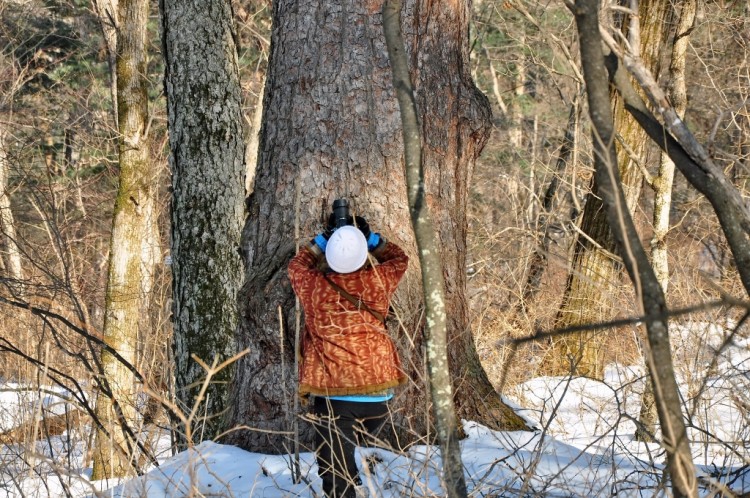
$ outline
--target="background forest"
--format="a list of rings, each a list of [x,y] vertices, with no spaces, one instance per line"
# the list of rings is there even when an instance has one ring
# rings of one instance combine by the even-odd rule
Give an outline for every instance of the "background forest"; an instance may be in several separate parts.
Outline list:
[[[515,406],[530,408],[539,404],[531,387],[541,378],[586,378],[604,382],[626,377],[641,406],[639,418],[631,421],[640,441],[658,441],[661,435],[644,364],[648,351],[641,303],[612,239],[594,179],[595,159],[575,20],[565,0],[474,0],[469,38],[471,75],[492,106],[492,131],[470,175],[466,256],[467,295],[473,343],[492,386]],[[0,6],[0,377],[3,389],[25,399],[24,409],[2,416],[3,458],[29,471],[37,466],[33,442],[63,433],[86,443],[88,466],[94,466],[102,439],[117,423],[96,405],[97,394],[116,391],[101,381],[109,373],[105,355],[119,351],[115,339],[105,334],[110,259],[121,169],[118,117],[128,110],[116,105],[118,69],[112,39],[120,23],[105,0],[5,0]],[[719,396],[706,386],[719,375],[731,389],[721,395],[742,427],[750,427],[748,332],[748,290],[712,205],[678,170],[671,181],[667,159],[626,114],[621,97],[611,90],[620,172],[629,209],[671,310],[671,351],[691,440],[733,455],[734,476],[749,471],[747,434],[714,433],[707,415]],[[750,7],[746,1],[651,0],[638,2],[605,2],[605,20],[653,74],[684,121],[749,207],[750,181]],[[153,195],[155,236],[138,250],[151,255],[153,271],[144,273],[136,293],[149,289],[139,308],[135,349],[123,354],[138,375],[132,410],[132,472],[142,473],[153,465],[157,436],[181,424],[190,427],[188,445],[214,436],[195,422],[201,416],[175,394],[171,206],[173,195],[160,6],[151,1],[146,26],[147,164]],[[246,197],[253,193],[264,89],[271,47],[272,1],[232,1],[239,63]],[[117,474],[118,467],[105,457],[99,464],[100,478]],[[185,447],[186,433],[174,430],[172,452]],[[632,37],[632,21],[640,13],[640,37]],[[47,405],[38,394],[52,392],[58,401]],[[750,491],[718,487],[727,497]],[[115,405],[114,414],[129,410]]]

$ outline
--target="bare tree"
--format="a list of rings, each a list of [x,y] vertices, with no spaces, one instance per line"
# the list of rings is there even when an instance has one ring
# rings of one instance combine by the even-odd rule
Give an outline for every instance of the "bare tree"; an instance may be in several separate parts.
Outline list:
[[[116,15],[113,11],[102,23],[112,20],[118,23],[116,54],[118,129],[120,175],[113,220],[103,336],[106,343],[131,365],[137,364],[136,355],[139,336],[149,334],[143,326],[154,277],[154,266],[161,256],[157,226],[156,188],[158,177],[150,157],[147,63],[147,26],[149,10],[149,0],[119,0]],[[136,405],[137,386],[133,372],[108,350],[103,350],[100,357],[101,375],[98,379],[100,389],[96,404],[96,415],[102,424],[97,431],[93,470],[93,479],[131,474],[138,457],[132,435],[137,416]]]
[[[189,2],[161,0],[160,4],[169,130],[170,162],[172,173],[172,230],[171,255],[173,279],[173,296],[175,392],[181,408],[188,411],[200,403],[198,413],[203,414],[194,427],[183,428],[181,444],[188,444],[188,440],[215,437],[219,431],[220,416],[226,408],[228,382],[233,372],[229,366],[214,376],[206,394],[199,397],[201,382],[207,374],[192,357],[196,357],[208,365],[219,364],[232,357],[235,350],[234,334],[237,323],[237,293],[243,273],[238,251],[243,212],[244,184],[244,138],[241,92],[231,4],[228,0]]]
[[[602,40],[599,31],[599,0],[577,0],[575,6],[575,17],[580,39],[581,57],[588,98],[594,148],[595,173],[615,241],[636,292],[645,320],[649,347],[647,363],[653,384],[663,438],[662,443],[666,449],[668,467],[674,497],[696,497],[698,492],[696,476],[681,407],[681,401],[675,377],[669,339],[667,309],[664,294],[646,254],[627,208],[626,200],[617,169],[617,152],[615,148],[615,127],[610,105],[608,76],[602,49]]]
[[[618,257],[614,255],[614,240],[600,199],[599,188],[594,177],[591,191],[586,197],[579,237],[575,247],[574,257],[565,292],[556,322],[556,328],[565,328],[583,324],[596,322],[613,313],[611,301],[605,298],[618,292],[619,275],[622,267]],[[612,99],[615,124],[622,153],[618,155],[618,167],[623,184],[629,212],[633,214],[640,195],[642,180],[642,166],[645,160],[648,141],[645,134],[634,119],[627,113],[619,96],[614,92]],[[639,3],[638,13],[629,14],[619,21],[622,36],[630,35],[630,46],[637,50],[643,63],[657,73],[667,25],[665,20],[670,8],[670,1],[648,0]],[[577,334],[554,342],[549,363],[551,373],[562,374],[568,373],[572,367],[575,373],[601,379],[604,367],[603,348],[606,337],[602,332]]]
[[[21,255],[17,243],[16,226],[11,206],[11,200],[9,179],[10,165],[8,145],[9,139],[9,134],[5,124],[0,122],[0,247],[3,251],[0,260],[6,270],[10,280],[20,282],[23,278],[23,269],[21,263]]]
[[[17,239],[16,224],[11,205],[11,187],[10,183],[11,157],[10,145],[11,141],[11,118],[13,114],[13,103],[17,92],[22,88],[28,77],[30,70],[29,64],[24,64],[12,57],[12,47],[2,47],[0,54],[0,94],[0,240],[0,264],[6,270],[9,280],[19,282],[24,278],[21,260],[21,254]],[[1,15],[6,7],[0,7]]]
[[[424,178],[422,167],[422,139],[419,127],[413,89],[406,56],[406,50],[401,32],[401,14],[402,2],[398,0],[385,0],[382,11],[384,31],[401,118],[404,148],[405,176],[412,225],[414,230],[422,273],[422,283],[425,306],[425,324],[428,373],[431,397],[443,465],[443,473],[448,496],[452,498],[467,496],[467,489],[463,472],[448,358],[449,347],[447,339],[443,269],[439,256],[436,232],[425,202]]]
[[[743,200],[740,192],[711,158],[684,122],[679,117],[651,72],[627,51],[620,52],[613,40],[605,36],[608,47],[613,53],[609,55],[610,61],[608,68],[612,82],[622,96],[627,110],[632,114],[654,142],[666,152],[691,185],[704,195],[711,204],[719,222],[735,262],[743,286],[750,295],[750,211]],[[656,115],[651,112],[626,75],[631,74],[656,111]]]
[[[651,243],[651,259],[654,271],[666,296],[669,286],[669,265],[666,239],[670,228],[670,214],[672,206],[672,190],[674,181],[675,165],[666,153],[661,152],[659,170],[656,176],[647,180],[654,192],[653,233]],[[675,110],[680,117],[684,117],[687,106],[687,92],[685,75],[686,59],[686,52],[689,40],[689,34],[693,27],[696,10],[696,0],[687,0],[682,3],[682,7],[674,35],[668,75],[669,100],[675,105]],[[640,424],[636,432],[636,438],[645,441],[652,441],[656,426],[657,415],[652,384],[647,382],[644,389],[639,418]]]
[[[675,168],[674,163],[666,153],[662,152],[660,158],[660,166],[657,175],[649,180],[654,192],[653,234],[651,244],[651,256],[655,272],[666,294],[669,284],[669,270],[666,241],[670,226],[671,197]],[[667,96],[674,106],[676,112],[680,118],[684,117],[687,108],[686,63],[686,53],[696,14],[696,0],[686,0],[682,3],[672,45],[667,84],[668,91]]]

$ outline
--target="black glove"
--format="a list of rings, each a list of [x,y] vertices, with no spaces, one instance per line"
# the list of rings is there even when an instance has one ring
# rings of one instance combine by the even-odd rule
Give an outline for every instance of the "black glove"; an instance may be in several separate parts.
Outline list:
[[[357,227],[363,234],[366,240],[371,236],[371,230],[368,223],[365,218],[360,216],[356,216],[354,220]]]
[[[356,225],[363,234],[367,242],[369,252],[373,250],[380,244],[381,240],[383,240],[379,233],[372,232],[370,228],[368,223],[365,218],[358,216],[355,219]]]
[[[328,224],[324,230],[313,238],[312,243],[320,249],[321,253],[325,253],[328,241],[333,233],[335,229],[335,220],[332,214],[329,220]]]

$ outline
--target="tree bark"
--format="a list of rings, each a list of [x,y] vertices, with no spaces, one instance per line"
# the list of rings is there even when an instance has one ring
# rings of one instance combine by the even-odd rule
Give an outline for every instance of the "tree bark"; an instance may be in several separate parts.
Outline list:
[[[244,190],[244,136],[238,63],[231,6],[227,0],[207,0],[196,2],[161,0],[162,36],[166,69],[165,73],[172,179],[172,238],[171,253],[173,280],[173,297],[175,390],[179,407],[191,420],[182,429],[181,446],[216,436],[221,426],[221,415],[226,409],[228,382],[232,374],[232,366],[224,368],[210,378],[193,356],[208,365],[219,364],[232,357],[235,351],[234,335],[237,324],[237,293],[242,279],[242,265],[238,250],[242,225]],[[201,395],[201,386],[207,383],[207,390]]]
[[[263,98],[261,94],[257,100],[250,124],[246,149],[246,169],[245,188],[246,196],[252,193],[257,164],[259,149],[260,132],[262,124],[263,106]],[[265,87],[265,75],[260,86],[261,89]]]
[[[238,337],[240,347],[251,350],[239,363],[228,422],[231,427],[247,425],[250,429],[232,431],[228,440],[253,451],[287,452],[289,429],[283,423],[284,399],[295,395],[294,375],[281,373],[293,363],[293,295],[286,276],[286,266],[296,247],[292,228],[298,222],[304,241],[320,230],[334,198],[348,197],[357,213],[366,216],[373,228],[415,255],[404,175],[401,124],[383,36],[381,0],[342,3],[329,0],[301,3],[288,0],[274,3],[272,43],[264,104],[264,119],[255,188],[248,201],[249,215],[242,235],[246,279],[240,296],[241,318]],[[466,210],[468,186],[474,161],[489,135],[489,104],[472,83],[468,63],[468,5],[419,0],[407,2],[402,12],[402,24],[423,139],[422,165],[425,181],[425,203],[436,225],[446,287],[446,311],[451,373],[458,416],[497,427],[523,429],[524,422],[502,403],[488,381],[474,349],[465,294]],[[412,264],[394,300],[399,319],[389,322],[412,383],[398,394],[394,413],[402,428],[413,428],[413,434],[427,434],[431,425],[425,388],[421,286],[417,259],[412,257]],[[280,345],[277,307],[284,309],[284,348]]]
[[[4,124],[0,123],[0,228],[1,242],[0,246],[3,250],[2,263],[6,269],[8,277],[19,285],[24,278],[20,250],[17,244],[17,237],[15,227],[15,222],[11,206],[9,178],[10,166],[8,143],[8,133]]]
[[[405,175],[412,226],[414,231],[422,273],[422,284],[425,307],[425,327],[429,386],[440,446],[444,480],[448,498],[467,497],[467,490],[463,471],[448,359],[448,350],[443,271],[438,249],[436,231],[425,202],[424,180],[422,167],[422,139],[418,122],[414,94],[407,63],[405,47],[400,27],[402,4],[400,0],[385,0],[382,11],[385,36],[401,118],[404,148]]]
[[[669,230],[670,223],[671,195],[675,169],[674,163],[666,153],[662,152],[660,158],[660,165],[658,173],[654,179],[654,197],[653,234],[651,243],[652,257],[655,272],[666,295],[669,285],[669,268],[667,256],[666,238]],[[684,117],[687,108],[686,63],[686,53],[689,40],[689,35],[694,23],[696,11],[696,0],[684,0],[682,5],[672,47],[668,77],[668,97],[674,106],[677,114],[680,118]]]
[[[136,355],[141,319],[148,303],[152,285],[154,268],[159,255],[156,196],[157,176],[149,158],[148,118],[147,45],[148,0],[120,0],[118,16],[122,21],[118,31],[116,59],[120,174],[112,230],[103,334],[105,342],[131,365],[137,364]],[[136,382],[132,371],[108,350],[102,350],[100,360],[99,392],[96,403],[96,415],[103,426],[97,428],[92,479],[97,479],[132,474],[139,459],[135,452],[137,444],[133,437],[136,418]]]
[[[594,147],[595,173],[614,238],[641,305],[650,349],[647,360],[653,384],[663,435],[663,444],[667,453],[667,461],[674,497],[697,497],[697,482],[685,426],[681,410],[681,401],[675,377],[669,342],[667,308],[662,289],[653,271],[626,206],[626,200],[616,167],[617,154],[614,144],[614,127],[610,104],[608,76],[604,61],[598,18],[598,0],[577,0],[575,4],[575,18],[580,41],[582,66],[587,89]]]
[[[654,194],[653,232],[651,243],[651,259],[656,277],[666,296],[669,286],[669,269],[666,239],[670,228],[670,214],[672,203],[672,191],[675,169],[674,163],[665,152],[661,152],[659,170],[652,183]],[[684,0],[674,36],[668,76],[668,96],[680,118],[684,117],[687,107],[687,92],[685,76],[686,62],[686,52],[691,31],[695,20],[696,0]],[[651,382],[646,382],[642,399],[638,428],[635,435],[637,440],[653,442],[658,416]]]
[[[586,197],[580,232],[586,235],[579,239],[576,245],[573,264],[556,322],[556,328],[566,328],[603,320],[613,314],[612,304],[602,297],[617,293],[621,265],[617,258],[613,258],[614,242],[598,190],[599,186],[594,177],[591,192]],[[628,154],[622,153],[618,155],[618,168],[625,193],[628,209],[632,216],[641,193],[642,175],[637,163],[643,160],[648,142],[645,134],[634,119],[627,113],[619,96],[614,92],[611,96],[615,127],[622,141],[627,144]],[[550,357],[548,373],[564,375],[571,372],[599,379],[603,377],[604,361],[602,350],[606,336],[602,332],[576,334],[555,342]],[[638,16],[626,18],[621,29],[638,49],[645,64],[657,72],[660,61],[660,51],[663,46],[665,20],[670,7],[669,1],[647,0],[639,3]]]

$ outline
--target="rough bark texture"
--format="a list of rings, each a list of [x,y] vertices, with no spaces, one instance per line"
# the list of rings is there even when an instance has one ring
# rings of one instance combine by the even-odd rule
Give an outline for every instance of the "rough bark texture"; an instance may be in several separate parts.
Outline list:
[[[651,266],[626,206],[626,200],[617,170],[614,166],[617,162],[617,153],[614,146],[614,126],[609,104],[609,87],[599,32],[597,0],[578,0],[575,5],[575,17],[580,41],[582,62],[593,129],[595,172],[606,211],[618,249],[636,291],[644,316],[650,350],[647,360],[653,384],[663,436],[662,443],[667,453],[667,463],[674,497],[697,497],[697,482],[685,426],[681,410],[681,401],[673,368],[668,330],[667,307],[663,292]]]
[[[414,62],[411,69],[416,92],[416,104],[421,118],[426,202],[437,229],[446,287],[445,309],[447,320],[450,368],[458,419],[474,420],[497,429],[521,430],[527,428],[524,422],[500,399],[490,383],[477,355],[470,327],[468,302],[465,295],[466,283],[466,246],[468,189],[474,162],[489,137],[491,112],[488,100],[476,87],[471,78],[469,63],[469,28],[470,6],[469,2],[437,2],[424,0],[412,6],[417,22],[410,18],[410,2],[402,14],[402,26],[408,48],[412,39]],[[411,415],[422,413],[422,404],[408,405]],[[414,365],[419,365],[422,353],[416,350],[420,357],[413,356]],[[410,393],[410,399],[417,400],[416,393]]]
[[[601,201],[597,183],[594,178],[591,193],[587,195],[580,229],[587,237],[579,237],[574,254],[574,260],[555,328],[565,328],[605,320],[614,313],[611,302],[604,298],[617,292],[621,266],[613,256],[614,242]],[[637,163],[644,160],[648,140],[634,118],[627,113],[619,96],[613,93],[612,100],[615,128],[622,141],[627,144],[628,153],[619,153],[618,166],[629,210],[632,216],[641,191],[642,173]],[[551,357],[549,373],[564,374],[571,372],[595,378],[602,378],[604,365],[602,355],[604,337],[601,332],[575,334],[571,337],[556,341]],[[622,30],[627,34],[641,33],[633,41],[639,49],[645,65],[657,72],[664,38],[665,20],[670,7],[669,2],[658,0],[646,0],[639,3],[639,16],[631,21],[640,24],[634,29],[625,24]]]
[[[195,419],[184,431],[193,431],[192,435],[184,434],[182,441],[214,437],[221,426],[220,415],[226,407],[227,386],[233,368],[223,369],[211,378],[209,387],[202,399],[197,398],[201,386],[206,380],[206,371],[190,357],[194,355],[209,365],[227,360],[235,351],[234,336],[237,320],[237,294],[242,276],[242,265],[238,251],[243,216],[244,180],[244,139],[239,78],[232,12],[229,2],[222,0],[181,1],[161,0],[163,51],[166,63],[165,89],[167,95],[173,195],[172,200],[172,246],[175,391],[181,409],[188,413],[200,403],[196,413],[209,418]]]
[[[147,0],[121,0],[119,4],[119,18],[123,20],[118,31],[116,68],[118,85],[117,89],[120,169],[118,194],[115,202],[103,333],[105,342],[131,365],[135,365],[140,318],[147,307],[155,263],[158,259],[158,246],[153,245],[156,235],[156,173],[149,160],[149,143],[147,134],[148,106],[146,71],[147,60],[146,38],[149,4]],[[100,357],[101,373],[99,380],[100,391],[96,403],[96,414],[103,426],[97,429],[93,468],[93,479],[131,474],[138,457],[133,455],[136,445],[128,428],[135,427],[136,409],[136,388],[134,374],[108,351],[103,350]]]
[[[239,363],[228,422],[231,426],[248,425],[252,428],[231,433],[228,440],[255,451],[287,451],[283,407],[290,406],[296,389],[292,371],[294,301],[285,270],[297,242],[305,242],[320,230],[335,197],[349,197],[356,212],[367,217],[372,228],[416,255],[408,208],[400,121],[383,34],[380,0],[360,2],[301,2],[275,1],[271,51],[264,104],[265,111],[254,191],[248,201],[249,214],[242,237],[247,277],[240,296],[241,319],[238,344],[251,352]],[[489,133],[489,104],[473,85],[468,68],[468,5],[449,2],[409,1],[402,12],[402,23],[422,126],[426,203],[436,224],[446,284],[446,307],[453,379],[457,379],[456,398],[459,416],[498,426],[522,428],[524,423],[500,402],[483,372],[473,345],[465,296],[466,202],[471,168]],[[412,257],[411,266],[393,303],[400,318],[389,323],[412,382],[396,396],[400,423],[424,434],[428,425],[421,319],[423,309],[417,258]],[[487,406],[508,415],[493,424]],[[292,239],[296,222],[301,228],[301,241]],[[283,310],[284,323],[279,325],[278,306]]]

